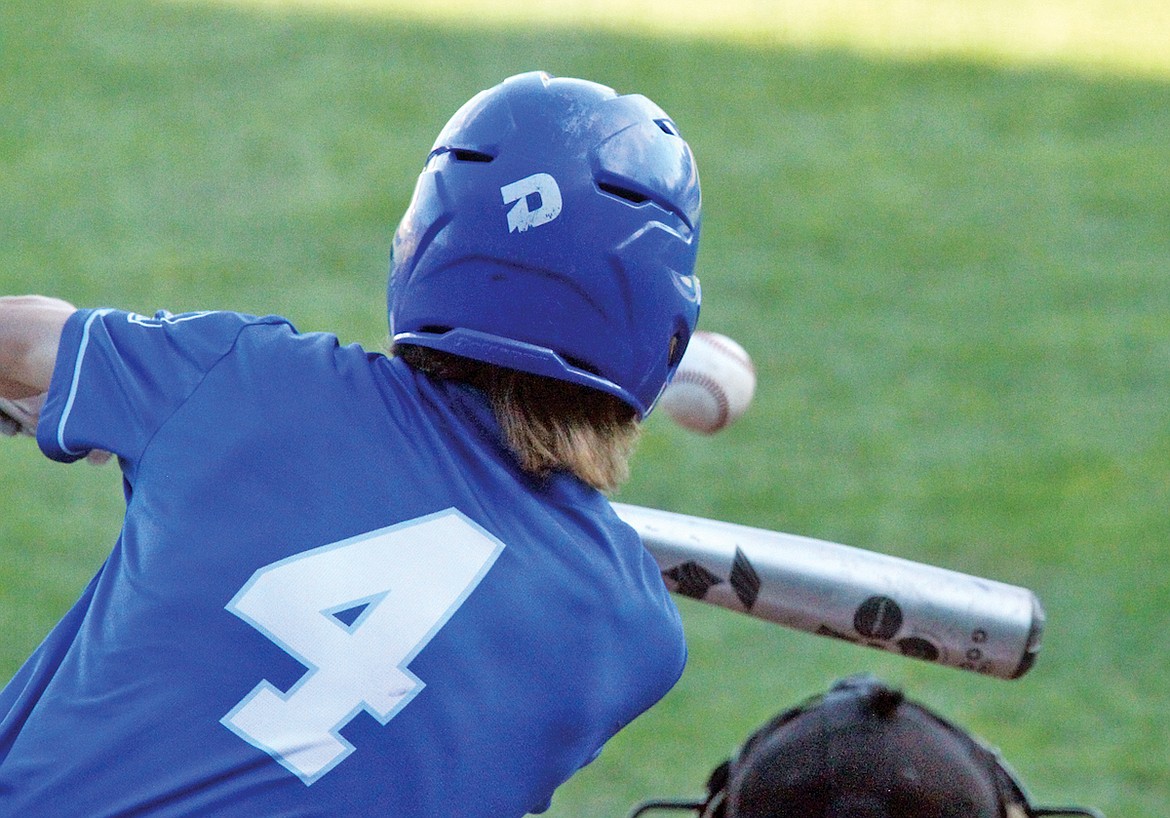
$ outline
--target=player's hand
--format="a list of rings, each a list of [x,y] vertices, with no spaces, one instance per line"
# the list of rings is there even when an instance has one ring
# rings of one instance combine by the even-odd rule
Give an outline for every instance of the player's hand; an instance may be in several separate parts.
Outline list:
[[[0,434],[7,436],[22,436],[35,437],[40,411],[47,395],[43,393],[35,396],[19,400],[0,398]],[[103,465],[113,457],[109,452],[93,449],[86,455],[85,460],[92,465]]]
[[[35,437],[38,418],[46,396],[42,394],[20,400],[0,398],[0,433],[9,436],[21,435]]]
[[[7,436],[14,436],[20,432],[20,424],[2,409],[0,409],[0,434]]]

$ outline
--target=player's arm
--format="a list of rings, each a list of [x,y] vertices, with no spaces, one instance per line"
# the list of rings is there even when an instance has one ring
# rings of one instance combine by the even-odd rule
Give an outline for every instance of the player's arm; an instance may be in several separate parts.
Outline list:
[[[7,436],[20,435],[35,436],[39,413],[54,370],[61,332],[66,320],[76,309],[63,300],[41,296],[0,296],[0,433]]]
[[[0,397],[13,400],[34,397],[48,391],[55,364],[61,332],[68,317],[76,310],[74,306],[60,299],[31,295],[0,297]]]

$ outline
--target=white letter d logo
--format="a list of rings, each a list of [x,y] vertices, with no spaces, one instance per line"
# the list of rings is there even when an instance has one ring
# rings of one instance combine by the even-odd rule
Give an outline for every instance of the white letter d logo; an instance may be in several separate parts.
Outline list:
[[[539,226],[551,221],[558,216],[562,208],[562,200],[559,188],[554,178],[546,173],[538,173],[501,187],[501,192],[504,204],[516,203],[507,213],[509,232],[524,231],[531,227]],[[535,210],[529,208],[529,197],[535,195],[538,205]]]

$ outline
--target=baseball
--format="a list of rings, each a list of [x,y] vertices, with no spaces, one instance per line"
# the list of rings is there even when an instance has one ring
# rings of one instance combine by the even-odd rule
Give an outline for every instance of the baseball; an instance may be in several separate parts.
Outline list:
[[[660,406],[676,422],[687,429],[704,434],[712,434],[728,426],[743,414],[752,400],[756,385],[756,374],[751,358],[740,344],[725,335],[707,331],[697,331],[692,337],[676,373],[660,399]]]

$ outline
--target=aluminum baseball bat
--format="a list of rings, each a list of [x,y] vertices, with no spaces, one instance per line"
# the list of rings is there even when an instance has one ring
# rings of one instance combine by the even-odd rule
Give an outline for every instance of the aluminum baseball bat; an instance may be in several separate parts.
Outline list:
[[[881,553],[812,538],[621,503],[612,504],[618,515],[635,529],[658,564],[671,592],[799,630],[1005,679],[1019,678],[1033,666],[1040,645],[1046,616],[1036,595],[1027,589]]]

